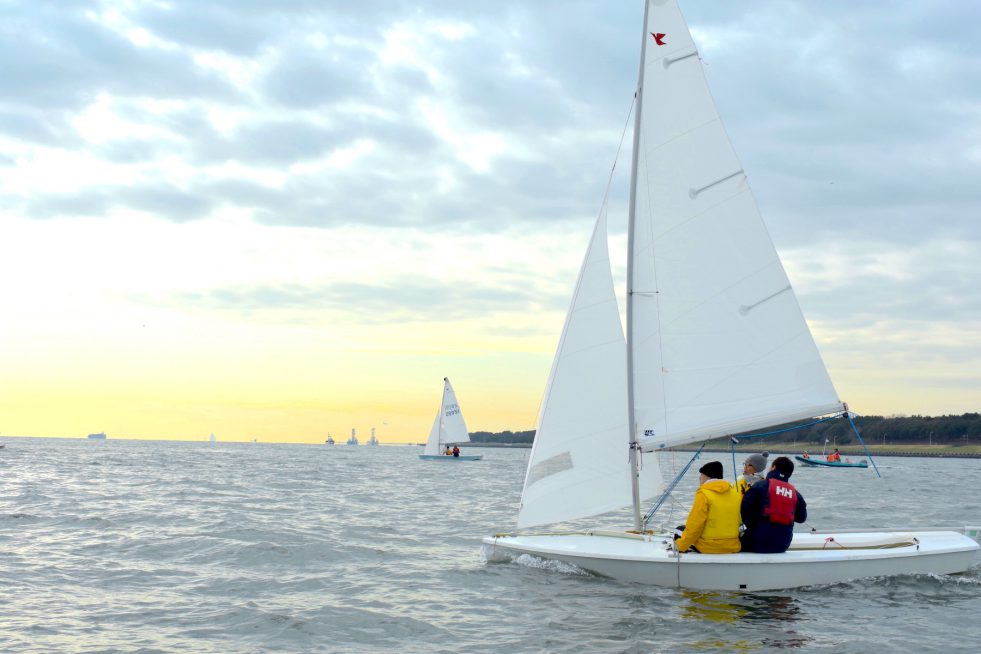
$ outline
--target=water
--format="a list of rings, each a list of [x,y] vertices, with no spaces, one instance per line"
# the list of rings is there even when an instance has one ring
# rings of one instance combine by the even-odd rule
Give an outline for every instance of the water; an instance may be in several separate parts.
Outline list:
[[[512,529],[528,451],[481,449],[485,461],[470,463],[421,462],[416,457],[422,448],[30,439],[8,439],[0,457],[0,651],[17,652],[671,652],[722,652],[795,648],[810,651],[976,651],[976,616],[981,615],[981,567],[976,564],[966,575],[899,577],[758,594],[709,593],[640,586],[596,577],[567,566],[530,561],[526,564],[484,564],[479,545],[482,536]],[[883,480],[863,470],[798,469],[794,480],[810,505],[810,524],[819,527],[959,527],[981,523],[981,502],[974,486],[981,460],[882,458]],[[696,481],[691,473],[662,512],[665,524],[683,523]],[[667,475],[687,460],[685,453],[661,460]]]

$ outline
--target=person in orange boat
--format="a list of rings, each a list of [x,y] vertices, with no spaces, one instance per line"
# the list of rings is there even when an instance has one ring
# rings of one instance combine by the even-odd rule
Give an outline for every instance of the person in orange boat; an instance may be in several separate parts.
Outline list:
[[[828,462],[841,462],[841,456],[838,448],[835,448],[833,452],[826,457]]]

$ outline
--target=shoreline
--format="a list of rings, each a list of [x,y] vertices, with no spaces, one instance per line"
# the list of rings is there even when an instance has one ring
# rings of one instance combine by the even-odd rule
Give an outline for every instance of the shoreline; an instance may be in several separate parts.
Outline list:
[[[872,457],[892,456],[899,457],[952,458],[981,458],[981,446],[962,446],[958,447],[921,445],[913,444],[905,447],[869,446],[869,452]],[[783,444],[775,444],[771,447],[763,447],[761,443],[759,447],[752,447],[740,446],[733,449],[719,447],[703,448],[702,452],[723,453],[747,453],[767,451],[771,454],[793,456],[803,454],[806,450],[813,457],[822,457],[820,450],[803,448],[798,446]],[[868,454],[861,448],[852,446],[838,447],[840,453],[843,457],[858,458],[866,458]],[[695,452],[699,448],[689,447],[682,448],[668,448],[672,451],[683,452]],[[833,451],[833,447],[827,451]]]
[[[903,446],[895,446],[869,445],[869,451],[873,457],[887,456],[904,457],[955,458],[981,458],[981,445],[956,446],[919,444],[911,444]],[[749,453],[767,451],[773,454],[795,456],[808,452],[813,456],[821,456],[818,448],[810,449],[787,443],[774,443],[767,447],[765,443],[761,443],[756,447],[741,445],[732,449],[725,447],[706,447],[701,451],[715,453]],[[465,446],[469,448],[497,448],[528,449],[532,448],[532,443],[477,443],[471,442]],[[853,446],[838,447],[841,456],[866,458],[866,453],[862,448]],[[667,448],[661,451],[686,452],[696,452],[698,447],[685,446],[681,447]]]

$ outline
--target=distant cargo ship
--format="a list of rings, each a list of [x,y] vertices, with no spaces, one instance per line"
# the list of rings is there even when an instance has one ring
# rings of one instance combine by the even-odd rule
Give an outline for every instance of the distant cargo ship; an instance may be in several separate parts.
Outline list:
[[[103,432],[88,434],[87,438],[91,440],[105,440],[108,436]]]

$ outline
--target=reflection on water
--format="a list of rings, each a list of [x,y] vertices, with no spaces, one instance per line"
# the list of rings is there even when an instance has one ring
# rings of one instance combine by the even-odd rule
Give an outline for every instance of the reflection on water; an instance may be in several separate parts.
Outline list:
[[[795,621],[800,619],[800,608],[798,600],[789,595],[776,595],[744,594],[724,592],[701,592],[681,589],[679,592],[686,598],[682,609],[686,617],[723,622],[735,622],[739,620]]]
[[[800,601],[789,595],[742,594],[723,592],[703,592],[679,590],[684,599],[681,608],[681,617],[685,619],[704,621],[720,624],[763,622],[770,626],[775,624],[792,623],[802,619]],[[723,641],[717,638],[704,639],[692,644],[695,649],[714,649],[721,648],[733,651],[749,651],[765,648],[800,648],[811,642],[812,638],[789,629],[781,635],[774,634],[771,629],[769,635],[758,641],[749,640]]]
[[[736,596],[730,593],[712,593],[680,590],[686,601],[682,604],[682,616],[689,619],[710,620],[714,622],[729,623],[736,622],[746,615],[746,608],[730,600]]]
[[[800,604],[795,598],[788,595],[754,595],[743,595],[738,600],[745,605],[746,612],[743,619],[751,620],[796,621],[800,619]]]

